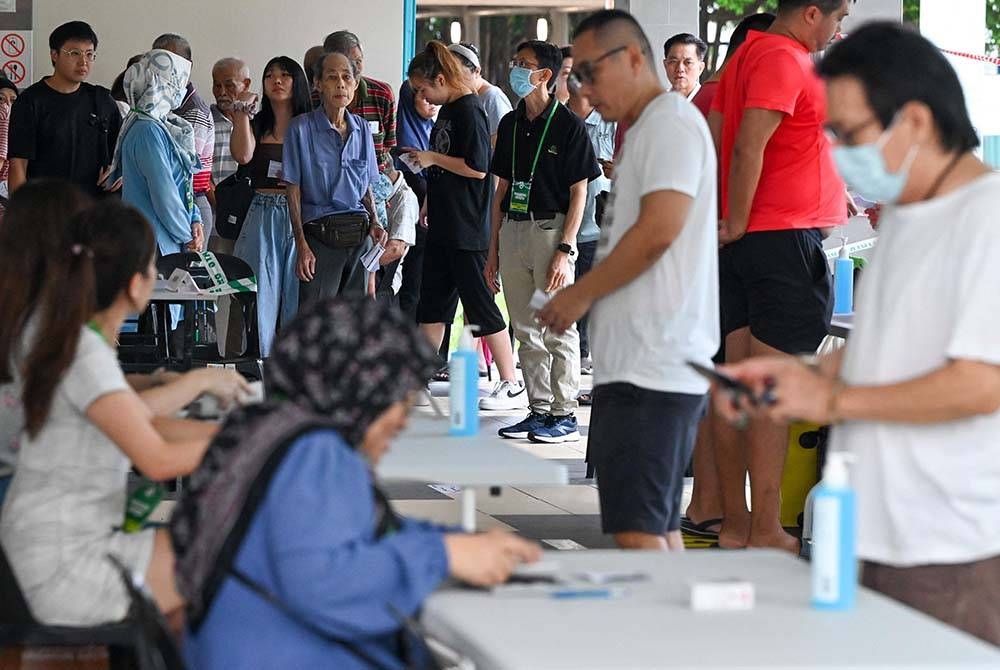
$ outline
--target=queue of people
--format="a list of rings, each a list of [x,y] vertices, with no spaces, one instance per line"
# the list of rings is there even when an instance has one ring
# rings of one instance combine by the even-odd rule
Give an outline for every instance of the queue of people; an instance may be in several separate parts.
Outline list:
[[[161,35],[121,76],[124,116],[107,90],[86,83],[99,40],[85,22],[65,23],[49,37],[54,73],[20,93],[9,110],[8,181],[12,197],[0,227],[0,374],[4,431],[0,432],[0,541],[36,618],[49,624],[88,625],[124,617],[128,599],[105,555],[112,552],[145,580],[163,613],[184,613],[184,653],[193,668],[267,665],[373,667],[417,659],[393,611],[408,617],[448,577],[480,587],[502,583],[520,563],[539,560],[540,547],[503,531],[475,535],[400,518],[371,474],[440,364],[439,350],[459,305],[494,359],[501,377],[480,408],[529,412],[498,436],[544,443],[579,441],[578,405],[593,402],[588,454],[597,478],[602,528],[623,549],[683,550],[682,529],[716,539],[720,547],[801,548],[779,523],[779,499],[789,420],[833,425],[833,448],[853,451],[864,584],[1000,646],[1000,463],[992,440],[1000,412],[1000,351],[991,339],[996,299],[990,283],[998,177],[972,153],[978,144],[956,74],[933,44],[899,25],[872,23],[831,46],[852,0],[779,0],[776,13],[743,21],[721,71],[703,84],[706,44],[692,34],[673,35],[656,53],[635,17],[618,9],[596,12],[576,27],[571,48],[530,39],[512,53],[509,80],[517,105],[484,78],[476,45],[431,42],[409,62],[398,105],[391,87],[365,75],[362,41],[350,31],[333,32],[300,63],[283,55],[267,62],[258,95],[245,62],[231,57],[214,63],[212,107],[190,86],[191,45],[178,34]],[[148,304],[160,255],[210,248],[242,257],[254,270],[269,397],[263,404],[237,408],[220,425],[175,418],[176,411],[204,392],[232,404],[248,391],[242,376],[222,369],[126,378],[114,352],[124,319]],[[879,248],[857,300],[857,324],[845,350],[810,359],[829,329],[833,298],[822,239],[856,212],[848,188],[883,205]],[[120,525],[132,465],[151,479],[191,476],[169,527],[128,533]],[[255,194],[235,241],[210,234],[215,186],[236,174],[248,176]],[[774,402],[747,404],[716,390],[688,364],[714,362]],[[684,473],[693,455],[696,489],[688,510],[681,510]],[[595,375],[591,397],[579,396],[581,369]],[[941,580],[956,586],[946,594],[927,586]],[[502,289],[510,323],[496,303]],[[374,265],[360,261],[378,246]]]

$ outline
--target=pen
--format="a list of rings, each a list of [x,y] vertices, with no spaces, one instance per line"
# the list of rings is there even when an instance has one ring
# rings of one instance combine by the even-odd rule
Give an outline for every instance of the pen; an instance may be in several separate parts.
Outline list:
[[[562,589],[550,591],[549,594],[550,598],[561,600],[592,599],[618,599],[627,596],[627,590],[623,588],[585,588],[583,589]]]

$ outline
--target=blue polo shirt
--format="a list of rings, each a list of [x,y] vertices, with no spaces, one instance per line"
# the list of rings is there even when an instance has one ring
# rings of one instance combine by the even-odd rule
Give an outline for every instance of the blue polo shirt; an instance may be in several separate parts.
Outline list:
[[[362,200],[368,189],[379,174],[372,136],[367,122],[352,113],[346,112],[349,133],[345,141],[333,126],[321,106],[312,112],[294,117],[285,133],[283,152],[283,180],[300,188],[302,221],[307,222],[334,214],[365,211]]]

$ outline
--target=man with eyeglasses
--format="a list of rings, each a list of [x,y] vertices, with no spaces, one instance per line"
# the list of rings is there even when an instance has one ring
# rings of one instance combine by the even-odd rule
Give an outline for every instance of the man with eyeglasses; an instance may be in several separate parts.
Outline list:
[[[663,66],[672,91],[684,96],[688,101],[693,101],[701,88],[700,76],[705,72],[705,57],[707,53],[708,46],[703,40],[689,33],[679,33],[666,40],[663,47],[664,51]]]
[[[575,414],[580,377],[580,339],[575,325],[564,332],[546,331],[536,322],[532,296],[539,292],[551,294],[574,282],[578,233],[586,206],[588,182],[601,175],[584,123],[554,96],[557,77],[564,57],[557,46],[540,40],[520,43],[510,71],[510,84],[522,102],[501,120],[490,172],[499,178],[493,204],[490,246],[485,271],[487,285],[499,292],[498,271],[500,275],[515,336],[520,343],[519,354],[530,410],[525,420],[499,430],[500,436],[549,443],[579,441],[580,435]],[[484,398],[480,406],[487,410],[504,399]]]
[[[547,332],[563,332],[588,311],[595,380],[593,411],[589,437],[589,456],[597,477],[603,529],[623,548],[683,550],[680,522],[684,472],[693,448],[698,423],[705,410],[708,384],[686,364],[689,360],[708,367],[719,344],[717,250],[716,155],[705,119],[693,105],[662,87],[657,71],[657,59],[641,27],[627,11],[605,10],[588,17],[579,26],[573,38],[574,75],[581,92],[603,118],[630,126],[619,155],[611,195],[605,208],[595,265],[580,281],[558,293],[537,315]]]
[[[829,142],[824,135],[825,93],[811,56],[827,47],[848,14],[853,0],[779,0],[776,18],[767,32],[752,31],[726,67],[708,119],[721,155],[720,272],[721,311],[726,363],[734,363],[751,356],[813,354],[828,332],[833,304],[831,276],[822,244],[826,229],[844,224],[849,214],[846,189],[834,163]],[[780,524],[780,490],[788,441],[788,428],[760,416],[744,427],[717,422],[714,446],[724,508],[718,543],[724,548],[771,547],[798,553],[801,544]],[[744,489],[748,470],[752,502],[748,512]]]
[[[11,111],[8,155],[10,160],[9,189],[12,193],[29,179],[44,177],[62,178],[75,183],[94,197],[103,194],[105,181],[121,125],[121,115],[108,89],[85,83],[97,54],[98,39],[92,28],[83,21],[73,21],[57,27],[50,35],[49,43],[54,72],[28,88],[16,100]]]

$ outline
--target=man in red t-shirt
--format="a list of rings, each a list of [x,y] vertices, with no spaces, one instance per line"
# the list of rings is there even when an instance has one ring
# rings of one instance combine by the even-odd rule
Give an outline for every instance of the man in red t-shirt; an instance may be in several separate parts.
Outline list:
[[[779,0],[777,18],[767,33],[752,32],[726,68],[709,115],[714,137],[720,138],[722,212],[720,224],[720,284],[722,320],[727,362],[736,362],[749,356],[813,353],[826,335],[832,310],[831,278],[822,245],[823,229],[843,224],[847,217],[846,189],[834,166],[830,145],[824,134],[825,102],[823,85],[815,73],[811,54],[822,50],[837,32],[849,10],[850,0]],[[799,542],[781,528],[779,494],[787,441],[787,428],[756,418],[745,434],[720,425],[716,449],[725,515],[718,539],[722,547],[767,546],[798,552]],[[746,509],[744,485],[747,468],[751,479],[751,515]]]

